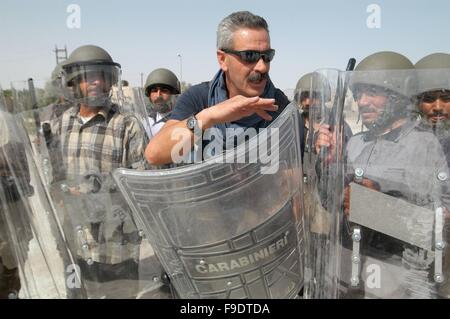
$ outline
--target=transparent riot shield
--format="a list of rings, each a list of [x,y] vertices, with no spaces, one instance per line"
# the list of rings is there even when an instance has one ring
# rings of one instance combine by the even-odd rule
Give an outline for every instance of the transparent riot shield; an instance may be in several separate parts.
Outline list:
[[[318,195],[317,188],[317,176],[315,166],[317,162],[317,155],[314,151],[314,138],[320,122],[324,120],[325,113],[331,106],[330,96],[331,88],[327,91],[322,89],[322,86],[330,86],[324,81],[328,81],[327,78],[318,73],[313,73],[308,90],[298,92],[297,102],[301,110],[300,114],[304,117],[306,135],[305,142],[305,153],[303,159],[304,187],[305,214],[309,217],[305,220],[312,223],[307,227],[315,233],[321,233],[323,227],[327,227],[322,220],[325,216],[319,214],[316,206],[319,201],[315,199]],[[313,91],[319,86],[321,91]]]
[[[178,96],[177,94],[171,94],[169,101],[165,102],[157,102],[160,103],[156,105],[151,103],[149,97],[145,95],[144,89],[135,87],[136,88],[124,88],[124,92],[129,92],[125,94],[130,98],[127,99],[135,101],[133,103],[139,106],[139,111],[142,115],[145,120],[143,124],[148,137],[150,139],[154,137],[164,125],[167,120],[169,120],[172,110],[176,103]]]
[[[54,111],[50,114],[44,114],[44,120],[49,121],[53,117],[60,116],[70,105],[70,103],[73,99],[70,89],[63,87],[60,79],[33,79],[31,78],[25,81],[19,81],[11,82],[11,92],[13,104],[13,109],[14,113],[19,113],[21,112],[44,107],[52,106],[54,107],[48,109]]]
[[[114,178],[132,208],[136,221],[153,246],[179,297],[184,298],[296,298],[303,285],[304,253],[304,229],[302,175],[297,106],[291,105],[269,126],[267,134],[261,132],[236,148],[200,163],[172,169],[140,172],[121,169],[115,171]],[[279,155],[272,163],[275,168],[269,172],[264,169],[266,162],[254,152],[267,150],[270,143],[271,156]],[[235,154],[239,158],[248,160],[236,161]],[[269,133],[269,143],[265,145]]]
[[[447,166],[450,166],[450,69],[420,69],[416,70],[418,82],[416,100],[417,110],[419,113],[421,121],[421,125],[425,131],[431,131],[439,141],[445,155]],[[442,236],[437,231],[435,242],[436,248],[442,246],[442,250],[436,249],[435,254],[437,255],[437,259],[442,260],[442,268],[438,270],[439,266],[435,270],[435,279],[441,281],[437,288],[437,293],[439,298],[450,298],[450,250],[448,244],[450,240],[449,230],[450,232],[450,216],[448,212],[448,205],[442,205],[446,207],[443,212],[444,220]],[[442,182],[449,184],[445,180],[445,173],[441,173],[438,177]]]
[[[0,87],[0,105],[2,109],[2,111],[7,111],[7,107],[6,104],[7,106],[6,98],[1,86]]]
[[[61,81],[49,79],[41,80],[35,80],[31,78],[26,81],[16,81],[11,83],[12,106],[12,110],[17,116],[22,125],[24,126],[28,135],[31,140],[31,146],[32,150],[35,155],[34,159],[38,168],[46,168],[39,171],[43,180],[50,180],[52,173],[47,145],[45,141],[51,139],[51,124],[55,125],[59,122],[62,115],[73,103],[73,97],[71,96],[69,88],[63,88]],[[27,114],[25,117],[20,114]]]
[[[330,233],[332,225],[332,214],[327,205],[327,198],[330,190],[323,184],[326,178],[321,172],[328,172],[321,168],[322,162],[319,158],[324,155],[325,149],[317,151],[315,144],[320,126],[324,124],[333,126],[332,119],[335,115],[340,101],[335,93],[338,85],[342,85],[338,82],[339,70],[322,70],[314,73],[311,79],[310,88],[307,95],[309,100],[308,111],[308,132],[306,139],[303,166],[305,177],[305,206],[308,243],[308,252],[305,267],[305,285],[304,298],[323,298],[329,285],[329,278],[322,276],[325,267],[331,266],[324,262],[330,253]],[[346,134],[351,135],[351,132]]]
[[[142,124],[146,132],[149,139],[154,136],[151,133],[148,115],[147,108],[146,98],[141,87],[122,86],[121,84],[113,88],[112,102],[122,106],[122,112],[136,114],[138,118],[142,120]]]
[[[445,248],[447,244],[446,226],[448,222],[449,193],[448,166],[442,144],[433,131],[426,128],[418,114],[416,102],[419,74],[412,70],[389,70],[342,72],[321,70],[334,84],[338,108],[331,118],[328,146],[320,145],[323,137],[317,136],[316,148],[319,163],[315,166],[321,179],[318,183],[319,191],[326,195],[321,199],[321,203],[332,216],[330,229],[327,238],[328,242],[313,266],[324,265],[315,274],[313,280],[326,283],[320,292],[311,283],[311,296],[330,298],[444,298],[447,285]],[[344,136],[344,125],[351,126],[356,134],[347,141]],[[350,93],[346,96],[345,89],[347,85]],[[448,136],[449,132],[440,132]]]
[[[149,140],[153,138],[155,134],[155,132],[154,128],[155,122],[153,118],[152,120],[150,109],[150,105],[148,97],[146,96],[144,91],[143,88],[134,88],[133,91],[136,103],[140,105],[141,105],[141,109],[144,110],[144,117],[145,119],[144,124],[144,128],[146,132],[149,139]]]
[[[68,298],[171,298],[171,293],[164,281],[162,268],[151,247],[138,231],[128,205],[121,195],[111,178],[110,173],[114,168],[122,167],[144,169],[143,154],[147,141],[141,120],[135,112],[125,110],[119,97],[115,103],[105,99],[105,107],[95,104],[97,112],[92,118],[83,119],[80,115],[83,100],[68,100],[69,107],[58,116],[53,116],[52,105],[34,108],[17,115],[26,128],[29,139],[34,150],[33,154],[50,200],[61,221],[61,226],[66,238],[65,246],[72,252],[75,260],[73,267],[79,271],[81,287],[74,287],[68,291]],[[35,90],[45,89],[35,84]]]
[[[71,286],[80,286],[80,280],[79,273],[70,265],[74,266],[74,259],[67,247],[65,239],[60,227],[60,221],[48,197],[33,159],[33,155],[28,138],[23,127],[17,125],[13,114],[0,110],[0,128],[1,132],[0,149],[0,273],[0,298],[65,298]]]

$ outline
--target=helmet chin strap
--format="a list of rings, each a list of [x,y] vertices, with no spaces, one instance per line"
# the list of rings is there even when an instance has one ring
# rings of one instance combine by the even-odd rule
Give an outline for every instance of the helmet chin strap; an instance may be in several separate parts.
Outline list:
[[[386,132],[387,129],[397,120],[401,118],[401,117],[389,112],[381,112],[379,116],[373,123],[368,126],[369,132],[370,130],[371,135],[380,135]]]
[[[394,96],[390,96],[384,109],[373,123],[365,127],[367,127],[371,133],[370,135],[379,135],[384,133],[397,121],[408,116],[408,104],[405,100],[400,97]]]

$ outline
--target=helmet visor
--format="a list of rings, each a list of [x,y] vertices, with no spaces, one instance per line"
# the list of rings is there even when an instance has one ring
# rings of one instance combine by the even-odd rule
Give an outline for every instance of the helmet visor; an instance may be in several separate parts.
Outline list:
[[[76,100],[89,106],[97,107],[106,105],[111,96],[111,90],[113,86],[119,82],[120,72],[120,66],[113,64],[91,64],[87,65],[77,64],[65,66],[64,81],[69,87],[73,87],[73,92]]]

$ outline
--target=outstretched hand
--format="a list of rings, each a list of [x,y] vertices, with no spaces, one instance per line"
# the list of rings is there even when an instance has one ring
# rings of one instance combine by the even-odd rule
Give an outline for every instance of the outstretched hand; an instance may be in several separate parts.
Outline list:
[[[267,113],[270,111],[277,111],[278,107],[275,103],[275,99],[271,99],[256,97],[246,97],[239,95],[231,98],[225,101],[205,109],[197,115],[197,119],[203,122],[203,130],[217,124],[235,121],[255,114],[268,121],[272,120],[272,117]]]

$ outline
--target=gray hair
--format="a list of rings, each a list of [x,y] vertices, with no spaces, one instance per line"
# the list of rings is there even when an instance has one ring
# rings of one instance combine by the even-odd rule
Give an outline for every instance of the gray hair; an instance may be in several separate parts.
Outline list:
[[[264,29],[269,33],[268,25],[265,19],[248,11],[239,11],[231,14],[222,20],[219,25],[217,31],[217,49],[232,49],[233,43],[233,36],[234,32],[240,29],[246,28],[251,29]]]

